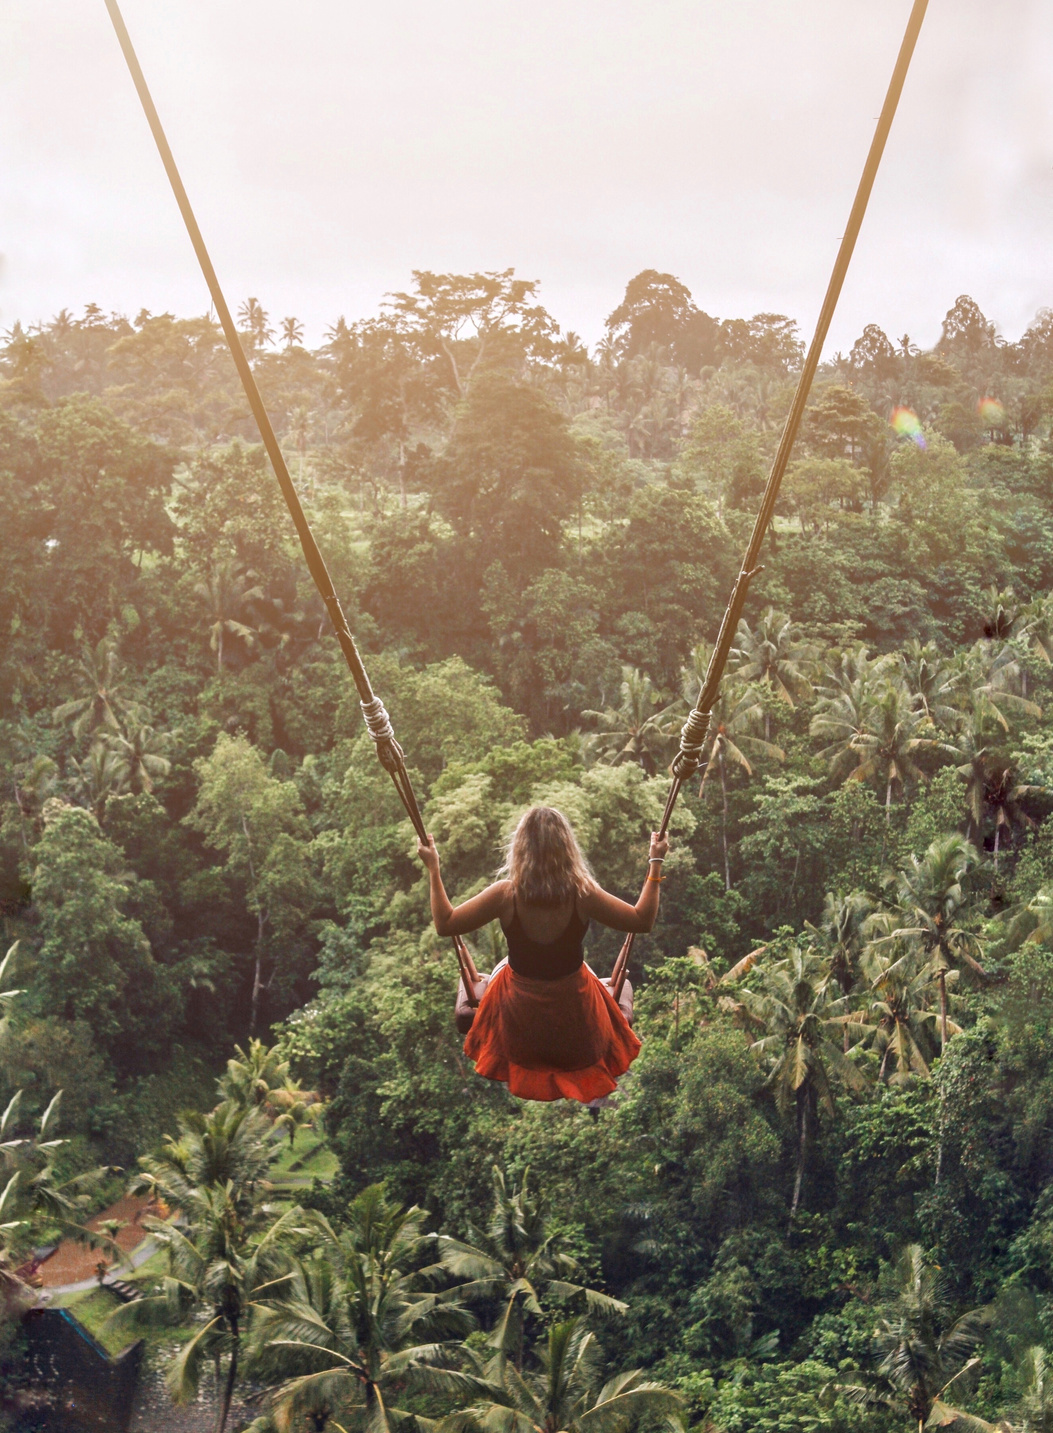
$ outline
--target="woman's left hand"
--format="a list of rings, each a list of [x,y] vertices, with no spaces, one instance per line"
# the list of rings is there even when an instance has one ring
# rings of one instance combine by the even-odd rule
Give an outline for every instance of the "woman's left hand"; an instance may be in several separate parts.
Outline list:
[[[417,852],[424,865],[431,871],[437,872],[439,868],[439,857],[433,836],[429,835],[426,843],[418,838]]]
[[[651,835],[649,855],[649,861],[660,860],[664,859],[669,849],[669,842],[667,837],[660,837],[658,833],[652,831]]]

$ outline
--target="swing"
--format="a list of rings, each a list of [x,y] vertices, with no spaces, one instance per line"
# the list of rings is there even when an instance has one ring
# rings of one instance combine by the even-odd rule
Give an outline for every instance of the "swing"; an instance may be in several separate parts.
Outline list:
[[[847,274],[928,5],[928,0],[915,0],[823,303],[767,482],[753,530],[728,602],[699,696],[682,729],[679,748],[669,770],[672,778],[659,833],[664,838],[680,792],[701,765],[720,683],[760,555],[840,293]],[[120,10],[118,0],[104,0],[209,291],[263,443],[291,515],[310,572],[325,605],[360,699],[364,720],[382,767],[389,773],[418,838],[427,843],[427,834],[401,749],[383,704],[374,692],[325,563],[306,518],[187,195]],[[481,978],[463,937],[453,936],[453,943],[465,1000],[473,1010],[480,1006],[474,990]],[[573,1098],[587,1103],[595,1097],[570,1078],[562,1083],[542,1080],[522,1097],[530,1099]],[[616,1008],[623,990],[634,938],[630,932],[619,953],[610,982],[609,997]]]

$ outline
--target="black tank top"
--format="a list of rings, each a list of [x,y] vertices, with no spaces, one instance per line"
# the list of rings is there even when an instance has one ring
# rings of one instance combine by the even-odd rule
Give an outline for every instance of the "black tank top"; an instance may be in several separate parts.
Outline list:
[[[583,962],[583,943],[590,922],[579,917],[576,906],[566,927],[554,940],[546,942],[535,941],[524,930],[519,918],[518,908],[514,905],[512,922],[504,931],[507,941],[509,964],[515,973],[532,979],[551,980],[562,978],[577,971]]]

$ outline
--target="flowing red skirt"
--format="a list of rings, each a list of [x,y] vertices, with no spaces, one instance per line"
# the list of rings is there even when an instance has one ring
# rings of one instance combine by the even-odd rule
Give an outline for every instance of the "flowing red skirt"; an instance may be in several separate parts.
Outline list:
[[[584,963],[576,973],[556,980],[537,980],[518,975],[506,964],[489,981],[463,1048],[482,1077],[506,1083],[512,1095],[532,1101],[577,1100],[584,1104],[611,1093],[642,1047],[610,991]]]

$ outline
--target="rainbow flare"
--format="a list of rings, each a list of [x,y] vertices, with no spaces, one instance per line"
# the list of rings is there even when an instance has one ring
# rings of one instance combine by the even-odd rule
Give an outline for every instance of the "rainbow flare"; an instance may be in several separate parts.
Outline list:
[[[907,407],[900,406],[893,411],[889,421],[894,431],[901,437],[910,438],[919,448],[924,450],[927,446],[923,433],[922,426],[915,412]]]
[[[1004,426],[1005,412],[1003,404],[997,399],[986,395],[978,401],[977,410],[985,428],[1000,428]]]

